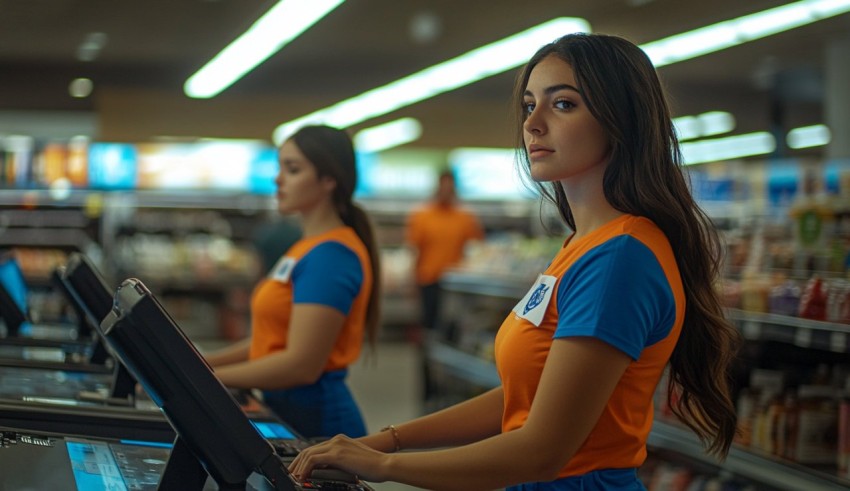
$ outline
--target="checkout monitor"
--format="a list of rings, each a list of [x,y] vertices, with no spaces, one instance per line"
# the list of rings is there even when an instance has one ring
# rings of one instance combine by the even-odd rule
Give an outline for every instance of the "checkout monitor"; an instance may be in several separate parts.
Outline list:
[[[28,304],[29,289],[19,263],[11,253],[6,252],[0,256],[0,314],[6,329],[5,338],[12,338],[24,337],[31,340],[30,346],[57,346],[64,347],[85,346],[89,344],[89,340],[80,340],[80,334],[74,325],[66,323],[31,322],[31,313]]]
[[[78,305],[92,324],[98,329],[102,320],[112,310],[113,298],[112,291],[100,273],[86,256],[78,253],[71,253],[65,266],[60,272],[60,279],[67,288],[67,292],[76,300],[76,305]]]
[[[180,489],[201,489],[208,474],[221,488],[242,488],[253,473],[259,474],[275,489],[301,489],[301,484],[291,477],[284,461],[276,454],[273,446],[249,420],[226,388],[215,376],[210,367],[162,306],[141,281],[129,278],[121,284],[114,297],[113,309],[103,320],[101,327],[107,342],[119,358],[136,377],[173,426],[177,435],[160,487],[172,479],[180,481]],[[314,475],[309,484],[309,488],[369,489],[355,477],[346,473],[329,469],[326,475]]]

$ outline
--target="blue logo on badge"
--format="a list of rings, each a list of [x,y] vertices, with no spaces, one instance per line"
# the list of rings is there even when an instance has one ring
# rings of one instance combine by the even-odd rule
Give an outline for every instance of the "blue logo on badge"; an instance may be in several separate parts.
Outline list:
[[[541,283],[535,290],[532,294],[523,311],[523,315],[527,314],[531,310],[532,310],[541,304],[549,287],[545,284]]]
[[[288,276],[292,263],[288,261],[285,261],[279,268],[277,272],[277,276],[284,277]]]

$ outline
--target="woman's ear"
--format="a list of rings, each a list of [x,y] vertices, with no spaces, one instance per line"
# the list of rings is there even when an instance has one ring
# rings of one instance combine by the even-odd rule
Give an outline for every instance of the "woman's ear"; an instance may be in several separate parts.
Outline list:
[[[320,178],[320,182],[323,188],[330,194],[334,191],[337,186],[337,180],[331,176],[325,175]]]

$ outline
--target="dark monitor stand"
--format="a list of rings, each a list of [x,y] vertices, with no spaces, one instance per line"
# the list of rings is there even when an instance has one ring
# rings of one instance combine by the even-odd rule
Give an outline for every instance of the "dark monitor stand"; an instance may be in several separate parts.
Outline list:
[[[140,280],[130,279],[124,281],[116,292],[113,309],[100,324],[107,342],[119,358],[137,378],[166,416],[176,431],[177,436],[158,489],[202,490],[207,477],[211,477],[222,490],[245,489],[248,478],[255,472],[263,477],[276,490],[301,489],[271,445],[248,420],[237,403],[173,320]],[[369,489],[350,474],[329,469],[324,477],[315,472],[313,478],[333,480],[338,488],[347,486],[351,489]]]
[[[57,277],[75,306],[85,319],[95,328],[97,340],[91,359],[92,364],[97,360],[105,363],[110,356],[100,326],[101,321],[108,315],[112,308],[113,302],[113,296],[112,291],[98,270],[87,257],[79,253],[72,253],[64,267],[57,268]],[[136,380],[123,364],[114,359],[114,363],[110,397],[115,400],[132,400],[135,394]]]

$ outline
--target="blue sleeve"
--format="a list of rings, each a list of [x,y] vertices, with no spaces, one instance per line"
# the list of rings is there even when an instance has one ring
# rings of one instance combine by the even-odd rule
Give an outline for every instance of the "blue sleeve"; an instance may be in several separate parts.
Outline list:
[[[338,242],[330,241],[318,245],[310,251],[298,261],[292,273],[293,295],[294,304],[305,303],[320,304],[334,308],[347,315],[355,299],[360,291],[363,280],[363,267],[358,257],[352,250]]]
[[[669,334],[676,319],[675,302],[668,279],[653,252],[645,245],[631,236],[623,235],[614,238],[589,251],[572,265],[560,282],[557,300],[558,322],[554,337],[587,336],[598,338],[622,351],[634,359],[638,359],[643,348],[663,339]]]

